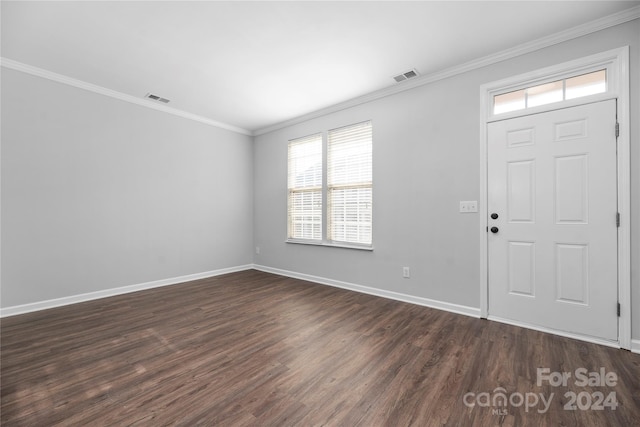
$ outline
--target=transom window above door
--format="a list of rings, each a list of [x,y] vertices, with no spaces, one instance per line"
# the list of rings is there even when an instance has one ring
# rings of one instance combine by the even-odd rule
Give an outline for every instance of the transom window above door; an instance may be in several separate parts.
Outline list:
[[[535,107],[575,99],[597,94],[604,93],[607,91],[607,70],[603,69],[579,75],[544,83],[493,96],[493,114],[496,115]]]

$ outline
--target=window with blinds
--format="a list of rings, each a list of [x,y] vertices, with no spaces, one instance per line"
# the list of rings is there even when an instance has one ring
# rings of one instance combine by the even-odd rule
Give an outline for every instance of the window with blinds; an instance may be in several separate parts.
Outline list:
[[[289,141],[288,152],[288,238],[304,240],[322,240],[322,223],[323,210],[322,206],[323,190],[322,134],[313,135]]]
[[[327,235],[328,241],[354,244],[371,245],[372,241],[372,123],[368,121],[328,131],[327,147],[327,220],[328,224]]]

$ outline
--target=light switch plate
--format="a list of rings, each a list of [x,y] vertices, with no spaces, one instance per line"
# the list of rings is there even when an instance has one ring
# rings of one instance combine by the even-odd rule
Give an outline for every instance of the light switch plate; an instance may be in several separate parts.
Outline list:
[[[459,212],[462,213],[474,213],[478,212],[478,205],[477,201],[460,201],[460,207]]]

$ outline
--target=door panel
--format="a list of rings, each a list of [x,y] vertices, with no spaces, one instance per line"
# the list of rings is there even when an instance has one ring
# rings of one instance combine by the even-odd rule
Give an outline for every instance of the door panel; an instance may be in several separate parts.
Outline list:
[[[507,209],[508,218],[510,222],[527,223],[533,223],[535,220],[535,204],[536,200],[535,193],[535,160],[518,161],[509,162],[507,166],[507,182],[508,186],[507,199],[508,204]]]
[[[509,292],[515,294],[531,296],[535,296],[535,242],[517,242],[511,241],[507,243],[509,247],[508,258]]]
[[[489,270],[489,315],[538,326],[617,341],[617,192],[615,123],[616,119],[616,100],[611,100],[491,123],[488,127],[488,200],[489,228],[497,227],[488,237]],[[498,219],[491,218],[492,213],[498,213]]]
[[[556,224],[588,224],[588,178],[589,174],[588,167],[588,157],[585,153],[573,156],[559,157],[555,159],[555,195],[554,200]]]

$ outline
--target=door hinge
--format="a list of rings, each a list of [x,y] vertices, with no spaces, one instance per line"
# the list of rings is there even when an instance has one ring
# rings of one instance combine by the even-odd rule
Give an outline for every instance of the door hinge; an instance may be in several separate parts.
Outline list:
[[[618,213],[620,212],[616,213],[616,225],[619,229],[620,225],[620,213]]]
[[[619,302],[617,304],[617,316],[620,317],[621,313],[621,306]]]
[[[620,129],[619,123],[617,122],[616,121],[615,128],[615,136],[618,137],[619,137]]]

